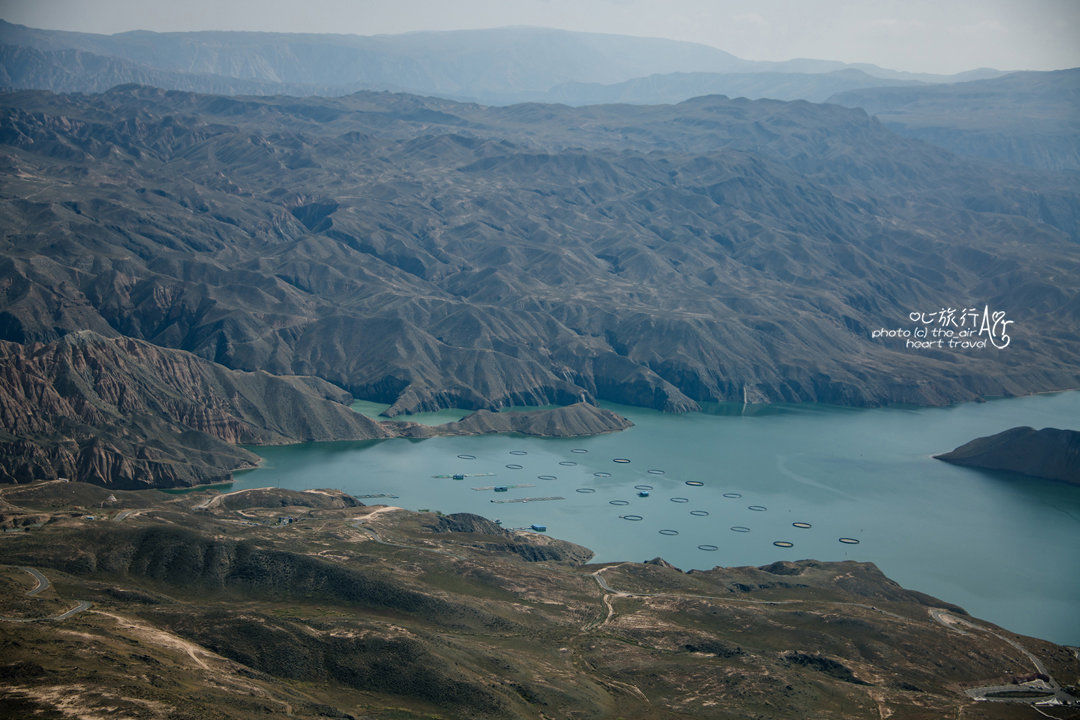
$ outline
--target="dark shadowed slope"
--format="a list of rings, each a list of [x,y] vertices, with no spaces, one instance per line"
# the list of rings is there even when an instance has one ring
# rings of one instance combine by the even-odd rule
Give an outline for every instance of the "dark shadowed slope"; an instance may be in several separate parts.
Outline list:
[[[977,438],[951,451],[934,457],[951,463],[971,467],[1012,472],[1042,478],[1080,484],[1080,432],[1051,428],[1036,430],[1030,427],[1016,427],[991,436]]]

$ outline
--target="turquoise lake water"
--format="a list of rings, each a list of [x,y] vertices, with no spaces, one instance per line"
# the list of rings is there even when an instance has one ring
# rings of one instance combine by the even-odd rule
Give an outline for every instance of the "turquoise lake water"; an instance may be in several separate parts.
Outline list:
[[[930,593],[1011,630],[1066,644],[1080,645],[1080,487],[956,467],[931,458],[972,439],[1019,425],[1080,429],[1080,391],[937,408],[859,410],[817,406],[784,406],[744,415],[728,407],[683,416],[608,404],[636,424],[623,432],[576,440],[539,439],[510,435],[253,448],[265,461],[259,469],[237,474],[233,489],[278,485],[296,489],[331,487],[356,495],[388,493],[399,497],[364,502],[446,512],[471,512],[501,520],[506,528],[546,525],[549,534],[592,548],[596,561],[645,560],[659,555],[682,569],[764,564],[780,559],[869,560],[906,587]],[[566,499],[523,503],[491,503],[495,500],[555,496]],[[532,484],[498,493],[473,487]],[[456,481],[432,475],[494,473]],[[373,414],[386,406],[365,403],[356,409]],[[446,411],[428,421],[454,419],[462,413]],[[652,486],[647,497],[638,497],[638,486]],[[841,537],[859,540],[859,544],[840,544]]]

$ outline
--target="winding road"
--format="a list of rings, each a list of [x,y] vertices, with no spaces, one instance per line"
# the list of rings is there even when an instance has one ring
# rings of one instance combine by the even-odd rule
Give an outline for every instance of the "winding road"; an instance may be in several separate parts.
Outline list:
[[[993,636],[1014,648],[1030,661],[1037,673],[1050,678],[1049,682],[1045,683],[1046,693],[1039,697],[996,697],[992,694],[1039,689],[1031,686],[1017,685],[997,685],[972,688],[965,691],[968,696],[978,701],[1021,703],[1030,705],[1041,714],[1053,718],[1035,704],[1056,700],[1061,706],[1074,707],[1080,703],[1076,698],[1064,691],[1059,683],[1053,679],[1044,663],[1014,639],[960,617],[941,608],[928,608],[930,618],[954,632],[969,636],[969,630],[979,631]],[[612,587],[603,576],[604,572],[625,564],[603,566],[590,574],[605,593],[602,599],[607,612],[605,619],[587,623],[582,629],[587,631],[600,627],[610,622],[615,613],[613,598],[653,597],[696,598],[728,603],[775,605],[806,604],[801,600],[757,600],[689,594],[627,592]],[[818,604],[853,607],[871,610],[906,623],[921,622],[867,604],[833,601]],[[1073,650],[1080,659],[1080,649]]]
[[[37,595],[51,585],[50,581],[39,571],[33,568],[27,567],[21,567],[21,569],[29,573],[35,578],[37,585],[32,589],[26,592],[27,596],[32,597]]]
[[[603,567],[591,573],[600,587],[612,596],[619,597],[662,597],[704,599],[727,603],[767,605],[787,605],[812,603],[818,605],[830,605],[846,607],[857,607],[875,612],[899,621],[910,624],[919,621],[874,606],[862,603],[835,601],[775,600],[760,600],[685,593],[654,593],[632,592],[623,591],[612,588],[603,577],[602,573],[607,570],[618,567],[627,563],[621,563]],[[605,595],[605,603],[608,607],[608,621],[614,611]]]
[[[1031,662],[1037,673],[1050,678],[1046,684],[1047,688],[1045,695],[1037,698],[995,697],[990,694],[1022,691],[1026,689],[1036,689],[1023,685],[995,685],[970,688],[964,692],[974,699],[982,701],[1033,704],[1054,699],[1066,706],[1076,706],[1077,699],[1063,690],[1061,686],[1051,675],[1043,662],[1015,640],[965,619],[940,608],[930,608],[929,613],[931,618],[952,630],[961,634],[970,634],[959,626],[991,635],[1013,647]]]
[[[75,606],[65,611],[38,618],[23,618],[0,616],[0,621],[8,622],[27,623],[43,621],[60,621],[91,608],[92,603],[88,601],[78,601]],[[29,597],[35,597],[51,586],[50,581],[38,570],[28,567],[20,567],[20,569],[30,574],[36,581],[36,586],[25,593]]]

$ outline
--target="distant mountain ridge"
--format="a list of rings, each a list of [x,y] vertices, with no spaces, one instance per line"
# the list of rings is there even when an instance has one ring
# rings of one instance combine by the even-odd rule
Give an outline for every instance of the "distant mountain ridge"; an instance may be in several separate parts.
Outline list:
[[[959,154],[1053,170],[1080,170],[1080,68],[1044,72],[1018,72],[995,78],[935,86],[869,88],[842,92],[828,98],[829,102],[851,107],[861,107],[898,133],[938,145]]]
[[[129,32],[105,35],[32,29],[0,20],[0,88],[93,93],[128,84],[219,95],[343,96],[362,91],[391,91],[499,106],[538,102],[582,106],[608,103],[673,104],[704,95],[836,103],[865,108],[894,130],[964,155],[1052,170],[1080,170],[1080,95],[1073,72],[1007,74],[987,67],[953,75],[902,72],[867,64],[824,60],[748,61],[709,46],[670,40],[523,27],[367,36],[356,35],[240,32]]]
[[[702,95],[721,95],[754,99],[796,100],[802,99],[814,102],[823,102],[837,93],[854,89],[882,86],[922,84],[915,81],[875,77],[861,70],[847,68],[818,73],[774,72],[712,73],[701,72],[657,74],[608,85],[596,83],[567,83],[557,86],[533,99],[539,101],[581,105],[615,103],[650,104],[674,104]]]
[[[670,40],[523,27],[371,36],[234,32],[157,33],[138,31],[107,35],[41,30],[0,21],[0,45],[10,46],[2,56],[1,87],[61,91],[101,91],[113,86],[133,82],[173,89],[230,94],[342,95],[365,89],[401,91],[495,104],[544,99],[544,94],[565,83],[610,84],[670,73],[753,73],[814,74],[850,70],[865,73],[871,85],[899,82],[939,82],[1000,73],[992,70],[977,70],[954,77],[893,71],[866,64],[850,65],[833,61],[800,59],[781,62],[747,61],[710,46]],[[850,85],[837,86],[833,92],[854,87]]]

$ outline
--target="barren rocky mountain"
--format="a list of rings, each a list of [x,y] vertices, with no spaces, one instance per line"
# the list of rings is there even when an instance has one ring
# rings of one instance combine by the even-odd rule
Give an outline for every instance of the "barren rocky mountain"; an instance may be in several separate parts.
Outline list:
[[[509,532],[482,518],[365,507],[338,494],[260,489],[227,494],[110,491],[76,482],[0,488],[0,525],[9,530],[0,549],[0,678],[0,717],[60,716],[64,710],[142,718],[508,718],[866,718],[925,720],[958,715],[989,720],[1039,717],[1027,703],[1054,697],[1074,703],[1080,665],[1069,648],[1014,634],[969,616],[958,607],[897,585],[869,563],[804,561],[684,573],[661,560],[588,566],[586,549],[528,532]],[[1008,702],[976,702],[971,693],[992,693]],[[1076,708],[1058,706],[1046,712],[1062,719]]]
[[[934,457],[951,463],[978,468],[1016,473],[1041,478],[1080,484],[1080,432],[1053,428],[1036,429],[1029,427],[1015,427],[994,435],[977,438],[953,450]]]
[[[404,95],[363,93],[343,98],[225,98],[126,86],[100,95],[6,94],[0,124],[0,161],[3,165],[0,337],[16,343],[49,342],[82,328],[181,349],[235,369],[321,377],[360,397],[393,403],[389,415],[453,406],[477,408],[604,399],[677,411],[708,401],[934,404],[1079,386],[1080,183],[1070,177],[986,166],[895,135],[858,109],[706,97],[671,106],[519,106],[491,108]],[[910,327],[909,313],[987,306],[1011,319],[1011,344],[1005,350],[911,349],[902,341],[870,337],[877,328]]]

